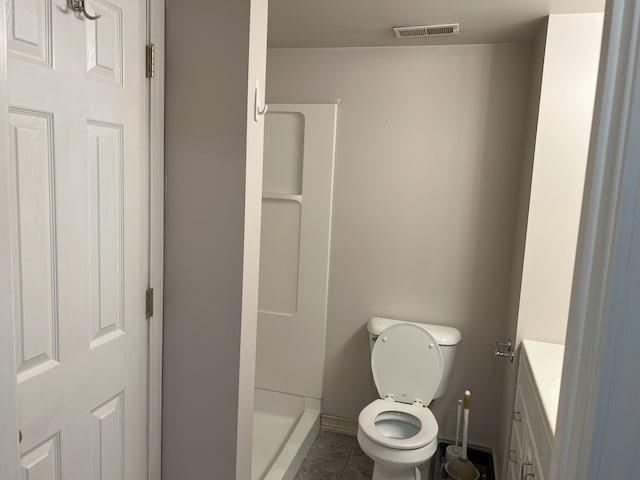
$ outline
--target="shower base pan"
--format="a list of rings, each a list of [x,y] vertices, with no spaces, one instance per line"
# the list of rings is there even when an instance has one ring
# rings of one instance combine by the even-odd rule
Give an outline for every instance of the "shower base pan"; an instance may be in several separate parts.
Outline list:
[[[320,426],[320,400],[261,389],[255,389],[252,462],[252,480],[292,480],[311,446],[318,434]]]

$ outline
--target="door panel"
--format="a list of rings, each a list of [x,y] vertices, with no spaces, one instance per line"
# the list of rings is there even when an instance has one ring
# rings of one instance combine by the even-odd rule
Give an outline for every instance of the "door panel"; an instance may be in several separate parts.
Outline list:
[[[22,456],[21,466],[23,470],[22,475],[22,480],[61,480],[60,463],[60,445],[59,434],[57,434],[46,440]]]
[[[507,460],[508,464],[508,478],[512,480],[519,479],[522,459],[522,445],[518,436],[516,422],[514,421],[512,425],[512,429],[511,442]]]
[[[14,0],[10,2],[8,84],[10,111],[10,208],[12,248],[13,310],[16,332],[18,426],[23,433],[21,466],[23,479],[102,480],[139,480],[145,478],[147,401],[146,394],[147,342],[144,295],[148,280],[148,152],[146,79],[144,75],[144,48],[146,37],[146,2],[142,0],[86,0],[87,12],[102,15],[97,21],[87,20],[66,9],[66,0]]]
[[[102,0],[96,0],[92,3],[95,14],[102,15],[98,22],[86,22],[87,36],[87,74],[95,79],[102,80],[120,85],[122,84],[122,49],[123,45],[122,32],[122,10],[114,5]]]
[[[123,424],[124,420],[123,409],[123,391],[116,396],[92,411],[92,431],[91,436],[93,473],[92,478],[98,480],[119,480],[123,479],[124,433]]]
[[[14,267],[14,282],[17,301],[15,305],[16,359],[19,382],[56,365],[58,358],[58,342],[57,331],[58,321],[55,282],[56,275],[55,264],[54,195],[51,126],[52,120],[51,115],[39,112],[13,109],[9,112],[10,144],[10,172],[15,181],[12,193],[20,238],[20,246]]]
[[[124,333],[123,231],[123,207],[122,126],[106,125],[90,121],[87,128],[87,154],[89,173],[89,204],[91,221],[91,272],[91,349]]]
[[[17,58],[51,67],[52,63],[52,56],[51,52],[52,44],[51,0],[10,0],[8,3],[9,7],[8,18],[8,46],[9,54]]]

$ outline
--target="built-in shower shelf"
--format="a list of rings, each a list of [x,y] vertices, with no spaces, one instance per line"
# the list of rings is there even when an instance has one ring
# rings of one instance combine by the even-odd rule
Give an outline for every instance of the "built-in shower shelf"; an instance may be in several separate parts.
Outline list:
[[[292,201],[299,202],[297,203],[302,204],[302,195],[287,194],[275,193],[263,193],[262,198],[265,199],[275,200]]]

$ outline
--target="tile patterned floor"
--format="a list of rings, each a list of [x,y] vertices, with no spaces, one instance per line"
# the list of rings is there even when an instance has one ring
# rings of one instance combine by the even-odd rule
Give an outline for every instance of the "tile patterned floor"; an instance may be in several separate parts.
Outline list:
[[[355,437],[325,431],[321,431],[314,443],[296,475],[295,480],[370,480],[373,472],[373,461],[362,452]],[[429,480],[430,464],[426,463],[420,467],[423,480]]]

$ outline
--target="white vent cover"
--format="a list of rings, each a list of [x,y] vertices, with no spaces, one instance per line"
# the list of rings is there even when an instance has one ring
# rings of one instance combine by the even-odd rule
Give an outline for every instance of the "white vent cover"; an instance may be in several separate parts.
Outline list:
[[[393,27],[396,38],[417,38],[438,36],[451,35],[459,35],[459,24],[445,24],[443,25],[416,26]]]

